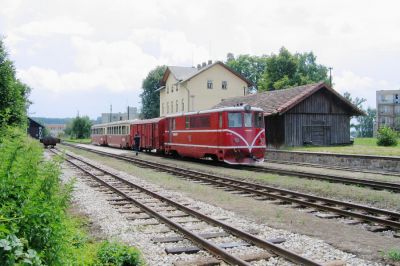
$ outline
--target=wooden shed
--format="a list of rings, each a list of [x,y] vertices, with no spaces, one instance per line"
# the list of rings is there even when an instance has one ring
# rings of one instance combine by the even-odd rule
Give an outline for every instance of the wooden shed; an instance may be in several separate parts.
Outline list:
[[[307,85],[272,91],[268,91],[251,95],[226,99],[214,107],[230,106],[248,104],[252,106],[261,107],[264,111],[264,115],[267,141],[267,145],[271,147],[288,146],[299,146],[307,144],[314,145],[337,145],[350,143],[350,120],[352,116],[364,115],[363,111],[359,109],[328,85],[322,82]]]
[[[27,132],[32,138],[41,139],[43,134],[44,128],[45,128],[43,125],[36,121],[31,118],[28,117],[28,125]]]

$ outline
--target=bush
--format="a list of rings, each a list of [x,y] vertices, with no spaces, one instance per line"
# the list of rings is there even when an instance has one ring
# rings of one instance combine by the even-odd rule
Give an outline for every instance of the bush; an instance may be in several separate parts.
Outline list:
[[[100,265],[127,266],[131,266],[140,265],[140,258],[138,250],[134,248],[114,242],[104,242],[98,251],[97,255]]]
[[[397,141],[397,133],[390,128],[385,126],[378,129],[378,134],[377,145],[380,146],[396,146],[398,142]]]
[[[28,138],[24,132],[16,129],[7,129],[0,145],[0,217],[2,221],[0,229],[0,240],[2,244],[2,250],[0,258],[0,265],[11,265],[25,253],[32,257],[36,251],[42,263],[52,265],[65,263],[63,254],[67,251],[69,243],[64,242],[68,235],[65,223],[66,217],[65,210],[68,204],[71,186],[62,186],[59,179],[60,169],[58,163],[51,161],[44,161],[42,154],[42,148],[36,140]]]

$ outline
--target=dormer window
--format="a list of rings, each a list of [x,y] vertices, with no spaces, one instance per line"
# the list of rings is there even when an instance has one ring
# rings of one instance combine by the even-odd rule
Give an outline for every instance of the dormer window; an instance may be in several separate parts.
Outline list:
[[[171,92],[172,94],[174,90],[173,87],[175,85],[171,85]]]
[[[212,89],[213,88],[213,84],[212,80],[208,80],[207,83],[207,89]]]

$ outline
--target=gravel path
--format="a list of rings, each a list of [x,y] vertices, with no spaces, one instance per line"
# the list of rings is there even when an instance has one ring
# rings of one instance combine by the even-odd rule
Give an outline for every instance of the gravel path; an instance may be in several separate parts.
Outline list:
[[[120,213],[121,207],[111,206],[108,200],[112,197],[98,191],[81,178],[81,173],[71,168],[70,165],[64,164],[62,179],[66,182],[76,176],[73,194],[73,202],[79,210],[87,215],[96,227],[98,227],[107,238],[119,240],[138,247],[149,265],[171,265],[177,261],[189,261],[204,255],[204,251],[197,254],[166,255],[164,248],[182,246],[190,242],[186,241],[176,243],[158,244],[152,242],[150,238],[177,235],[164,225],[145,225],[142,220],[130,221],[126,219],[126,215]],[[303,235],[293,233],[283,230],[274,229],[262,224],[257,224],[253,221],[239,216],[232,212],[194,200],[180,193],[165,190],[155,185],[146,182],[134,176],[98,164],[92,160],[92,163],[100,166],[107,170],[114,172],[135,183],[157,191],[164,196],[170,197],[190,204],[190,208],[196,208],[202,212],[213,217],[226,218],[225,222],[243,230],[260,232],[258,236],[265,239],[278,238],[283,238],[287,239],[281,246],[301,255],[322,263],[336,261],[351,265],[381,265],[378,263],[362,260],[351,254],[339,250],[320,240]],[[291,264],[278,257],[274,257],[266,261],[259,261],[253,265],[288,265]],[[201,223],[193,223],[193,227],[202,232],[206,231]],[[247,248],[239,247],[236,252],[244,252]],[[153,220],[146,220],[147,223]]]

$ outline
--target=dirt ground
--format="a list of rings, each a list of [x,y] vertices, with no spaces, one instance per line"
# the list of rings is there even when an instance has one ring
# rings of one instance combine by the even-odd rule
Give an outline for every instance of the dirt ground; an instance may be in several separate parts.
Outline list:
[[[361,225],[348,225],[337,219],[322,219],[306,212],[291,207],[291,205],[278,205],[268,201],[258,201],[254,199],[236,195],[208,186],[186,181],[167,174],[153,171],[149,169],[138,168],[129,163],[70,148],[68,148],[77,153],[105,164],[118,170],[132,174],[159,185],[167,189],[182,192],[193,198],[233,211],[241,215],[249,218],[257,222],[266,224],[275,228],[288,230],[292,232],[308,235],[322,240],[340,249],[357,255],[362,258],[370,260],[381,261],[387,251],[395,248],[400,249],[400,239],[385,235],[382,233],[373,233],[368,231]],[[149,158],[149,160],[168,160],[170,159],[157,158],[140,154],[140,158]],[[172,163],[192,168],[191,163],[174,161]],[[114,150],[117,154],[122,151]]]

